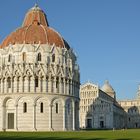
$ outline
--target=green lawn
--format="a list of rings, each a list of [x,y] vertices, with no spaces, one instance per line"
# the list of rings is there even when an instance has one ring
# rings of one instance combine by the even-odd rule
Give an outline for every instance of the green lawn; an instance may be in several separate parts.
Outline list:
[[[140,140],[140,129],[135,129],[137,130],[132,129],[134,130],[117,130],[113,131],[109,130],[93,131],[85,131],[67,132],[0,132],[0,140],[4,140],[2,139],[9,140]]]

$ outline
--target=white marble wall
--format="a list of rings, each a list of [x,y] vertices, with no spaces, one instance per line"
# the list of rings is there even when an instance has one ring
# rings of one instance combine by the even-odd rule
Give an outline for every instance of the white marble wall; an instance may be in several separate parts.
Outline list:
[[[12,130],[13,131],[54,131],[58,130],[62,131],[69,130],[74,130],[80,127],[76,123],[78,115],[73,119],[74,114],[73,113],[72,104],[79,101],[78,98],[76,101],[74,97],[58,96],[56,99],[54,95],[49,95],[49,97],[46,95],[36,95],[28,94],[30,95],[21,94],[20,97],[17,93],[17,95],[9,95],[5,97],[1,95],[2,99],[2,103],[4,108],[0,107],[0,131],[4,130],[8,131]],[[8,113],[14,113],[14,129],[8,129]],[[71,102],[71,108],[68,115],[68,108],[67,104],[69,103],[69,99]],[[24,108],[23,106],[26,101],[27,105],[27,112],[24,112]],[[40,109],[40,104],[43,103],[43,111],[41,114]],[[58,103],[58,113],[56,113],[56,109],[55,104]],[[76,112],[79,110],[76,111],[76,108],[74,108],[74,112]]]
[[[71,114],[67,115],[67,99],[69,99],[73,102],[79,102],[79,86],[80,82],[79,69],[77,65],[75,53],[71,50],[67,50],[66,48],[62,48],[54,46],[55,45],[49,46],[48,44],[44,45],[36,45],[24,44],[20,45],[16,44],[11,46],[5,47],[4,49],[0,49],[0,97],[1,101],[0,114],[0,130],[7,130],[7,112],[11,112],[14,113],[14,131],[33,131],[56,130],[74,130],[78,128],[78,124],[79,120],[78,113],[76,114],[78,110],[75,106],[73,107],[71,102]],[[55,113],[55,102],[58,102],[59,106],[59,113]],[[12,109],[7,109],[6,105],[9,101],[13,99],[14,105],[8,104],[8,107],[12,107]],[[23,111],[23,105],[25,101],[27,104],[27,111],[25,114]],[[44,112],[40,114],[40,103],[42,102],[44,106]],[[41,53],[41,61],[37,61],[37,57],[38,53]],[[35,80],[36,76],[38,79],[38,85],[39,86],[35,87]],[[56,61],[52,62],[52,54],[55,54]],[[9,88],[7,78],[11,79],[10,86]],[[8,61],[9,55],[11,55],[11,59],[9,63]],[[26,54],[23,62],[23,54],[27,53]]]

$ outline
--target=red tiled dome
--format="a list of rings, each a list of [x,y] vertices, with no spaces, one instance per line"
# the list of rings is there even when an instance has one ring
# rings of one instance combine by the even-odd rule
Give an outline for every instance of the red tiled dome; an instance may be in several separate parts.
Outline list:
[[[68,44],[66,43],[65,42],[58,32],[57,32],[53,29],[49,27],[45,13],[36,5],[34,7],[28,11],[25,17],[22,27],[21,27],[13,32],[8,36],[6,38],[2,43],[0,47],[2,48],[6,47],[10,44],[50,44],[50,45],[54,44],[58,47],[64,47],[69,48]]]

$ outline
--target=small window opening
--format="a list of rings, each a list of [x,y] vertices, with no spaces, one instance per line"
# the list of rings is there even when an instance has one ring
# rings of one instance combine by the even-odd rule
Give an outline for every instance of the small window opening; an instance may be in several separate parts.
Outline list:
[[[52,57],[52,62],[55,62],[55,54],[53,54]]]
[[[38,77],[36,77],[35,80],[35,87],[38,87]]]
[[[8,62],[11,62],[12,57],[10,53],[8,57]]]
[[[43,103],[41,103],[40,106],[40,112],[43,113]]]
[[[38,53],[37,57],[37,61],[41,61],[41,53]]]
[[[8,76],[7,83],[8,88],[11,88],[11,78],[9,77]]]
[[[57,77],[56,82],[56,87],[58,90],[59,84],[59,79]]]
[[[25,61],[26,61],[26,53],[24,51],[22,55],[22,60]]]
[[[27,105],[26,101],[23,105],[23,112],[26,113],[27,111]]]
[[[58,103],[56,103],[56,112],[58,115]]]

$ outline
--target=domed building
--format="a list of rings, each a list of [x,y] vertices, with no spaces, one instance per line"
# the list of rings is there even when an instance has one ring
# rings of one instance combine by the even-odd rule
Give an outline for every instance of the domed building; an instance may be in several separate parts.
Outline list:
[[[113,98],[116,99],[116,94],[114,90],[110,84],[109,85],[109,81],[105,81],[105,82],[101,89],[103,91]]]
[[[77,59],[75,54],[68,44],[59,33],[49,26],[45,13],[36,5],[28,11],[23,22],[22,26],[17,29],[5,38],[0,47],[0,131],[36,131],[75,130],[79,128],[79,90],[80,80],[79,67],[77,63]]]
[[[114,90],[107,80],[101,89],[99,85],[98,85],[88,82],[80,86],[80,128],[82,128],[87,129],[85,128],[92,129],[90,128],[99,129],[121,129],[125,127],[126,125],[126,114],[124,110],[119,104],[116,99],[116,94]]]

